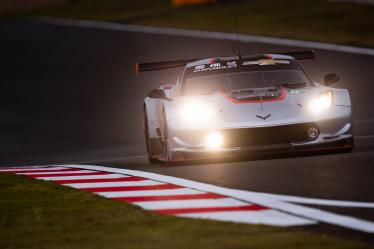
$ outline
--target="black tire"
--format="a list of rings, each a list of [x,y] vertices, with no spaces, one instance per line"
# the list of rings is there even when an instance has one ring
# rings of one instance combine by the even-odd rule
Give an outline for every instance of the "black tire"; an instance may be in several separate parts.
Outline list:
[[[354,138],[352,137],[353,138],[348,138],[346,141],[346,146],[348,146],[348,147],[343,149],[343,152],[347,153],[352,152],[352,151],[354,148]]]
[[[148,120],[146,112],[146,108],[144,106],[144,117],[143,122],[144,132],[146,147],[147,152],[148,160],[151,164],[154,164],[158,162],[158,160],[154,158],[153,159],[151,143],[149,135]]]
[[[168,165],[172,165],[174,162],[174,153],[170,152],[169,146],[170,148],[170,146],[168,134],[168,128],[165,114],[163,111],[163,133],[164,137],[162,143],[163,141],[163,151],[165,159],[165,163]]]

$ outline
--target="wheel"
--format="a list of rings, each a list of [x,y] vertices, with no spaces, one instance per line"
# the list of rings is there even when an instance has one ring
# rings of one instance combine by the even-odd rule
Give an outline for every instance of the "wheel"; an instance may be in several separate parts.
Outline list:
[[[339,143],[339,147],[335,149],[335,152],[338,153],[348,153],[352,152],[352,151],[354,148],[354,141],[353,137],[342,141]]]
[[[345,142],[346,148],[343,149],[343,152],[347,153],[352,152],[352,151],[354,148],[354,138],[352,137],[353,138],[348,138]]]
[[[168,129],[165,112],[163,112],[163,141],[162,139],[163,147],[163,152],[165,160],[165,163],[168,165],[172,165],[174,162],[174,154],[170,149],[170,145]]]
[[[148,160],[151,164],[157,163],[159,161],[153,157],[154,155],[151,141],[149,135],[148,120],[146,112],[146,108],[144,108],[144,117],[143,121],[144,131],[145,140],[147,152]]]

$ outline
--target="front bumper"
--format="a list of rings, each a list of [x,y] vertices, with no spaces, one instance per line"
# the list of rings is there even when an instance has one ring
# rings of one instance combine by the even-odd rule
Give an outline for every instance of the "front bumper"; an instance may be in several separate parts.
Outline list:
[[[346,149],[353,148],[353,141],[352,128],[349,122],[336,132],[332,133],[326,132],[320,129],[318,137],[314,139],[303,139],[301,131],[308,128],[311,124],[298,124],[298,129],[292,128],[291,132],[288,134],[286,129],[276,130],[281,133],[278,137],[274,137],[274,135],[270,130],[260,131],[248,128],[248,132],[241,132],[235,136],[229,136],[234,141],[226,142],[222,147],[216,148],[209,148],[205,146],[202,140],[204,134],[210,131],[200,131],[197,135],[193,136],[191,132],[180,136],[172,136],[172,142],[171,151],[175,153],[180,154],[182,158],[192,157],[203,158],[217,157],[234,156],[243,156],[257,154],[271,154],[321,150],[342,149]],[[222,129],[223,138],[226,139],[224,135],[231,134]],[[261,141],[261,136],[265,137]],[[279,129],[277,126],[273,129]],[[243,128],[239,128],[238,131]],[[251,142],[251,137],[253,141]]]

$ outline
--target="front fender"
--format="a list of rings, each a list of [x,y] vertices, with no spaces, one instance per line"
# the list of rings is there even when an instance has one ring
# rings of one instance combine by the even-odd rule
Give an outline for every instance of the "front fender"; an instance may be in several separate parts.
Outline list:
[[[156,129],[161,127],[162,125],[162,117],[161,113],[162,109],[162,103],[159,103],[163,100],[146,97],[144,101],[144,106],[148,120],[148,124],[149,134],[150,138],[157,138],[159,137],[157,133]]]

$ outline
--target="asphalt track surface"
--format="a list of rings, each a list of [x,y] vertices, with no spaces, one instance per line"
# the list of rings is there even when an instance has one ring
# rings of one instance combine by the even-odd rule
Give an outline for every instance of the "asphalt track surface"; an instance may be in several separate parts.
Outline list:
[[[146,159],[142,123],[142,103],[148,91],[162,84],[174,82],[181,69],[173,69],[134,76],[134,62],[227,55],[232,54],[232,41],[205,39],[126,32],[121,32],[58,26],[24,21],[3,21],[0,25],[0,80],[0,166],[35,165],[54,163],[68,163],[75,162],[148,171],[227,187],[268,193],[340,200],[374,202],[374,148],[369,137],[374,134],[374,71],[374,57],[347,53],[317,50],[318,60],[302,62],[314,80],[322,83],[324,74],[335,72],[341,76],[341,81],[334,86],[350,90],[353,106],[355,135],[361,138],[353,153],[287,157],[283,158],[250,158],[239,161],[172,166],[158,165],[149,165]],[[255,43],[241,44],[243,54],[297,50],[301,48],[274,46]],[[374,209],[352,208],[318,207],[326,210],[374,221]],[[346,234],[373,239],[371,235],[364,235],[336,227],[318,225],[314,230],[322,229],[333,233]]]

